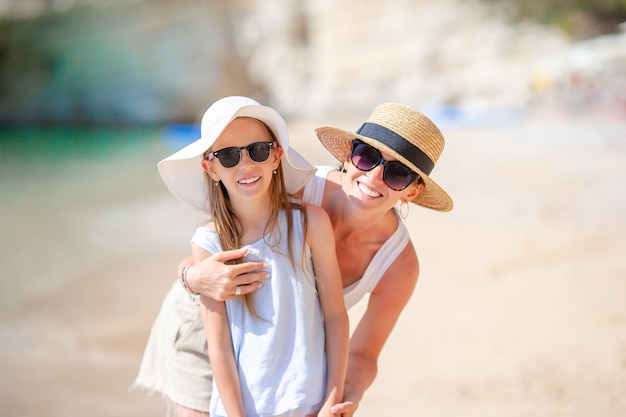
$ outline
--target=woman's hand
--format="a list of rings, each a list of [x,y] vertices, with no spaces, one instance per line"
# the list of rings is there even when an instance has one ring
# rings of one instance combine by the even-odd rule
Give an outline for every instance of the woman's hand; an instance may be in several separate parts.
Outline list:
[[[261,270],[269,266],[263,262],[248,262],[231,265],[225,263],[231,260],[238,259],[245,255],[247,248],[239,249],[221,252],[212,255],[197,264],[193,264],[190,256],[179,264],[179,275],[183,265],[191,265],[186,272],[186,282],[192,292],[219,301],[224,301],[256,290],[262,286],[261,280],[269,278],[269,273]]]
[[[316,414],[311,414],[305,416],[307,417],[325,417],[330,416],[353,417],[363,394],[357,386],[348,382],[344,386],[344,395],[343,402],[336,404],[331,404],[325,403],[321,410]]]
[[[346,417],[352,417],[357,409],[360,401],[362,397],[363,393],[359,387],[354,384],[350,382],[346,381],[344,385],[344,393],[343,402],[335,404],[330,407],[330,411],[335,415]]]

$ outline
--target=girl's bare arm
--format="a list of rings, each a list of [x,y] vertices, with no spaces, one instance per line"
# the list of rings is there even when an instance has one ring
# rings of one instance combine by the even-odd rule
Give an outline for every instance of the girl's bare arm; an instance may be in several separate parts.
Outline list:
[[[349,328],[348,317],[344,303],[341,276],[336,254],[332,226],[326,212],[318,206],[307,205],[307,215],[309,224],[314,226],[307,229],[307,242],[311,250],[321,307],[324,317],[326,352],[328,371],[327,384],[328,388],[324,405],[318,416],[331,416],[330,407],[343,401],[343,391],[348,357],[349,335]]]
[[[201,296],[201,314],[209,349],[208,354],[214,376],[214,382],[218,387],[223,405],[229,416],[245,417],[239,377],[232,346],[230,330],[225,302]],[[199,262],[210,254],[197,246],[192,244],[192,254],[194,262]]]

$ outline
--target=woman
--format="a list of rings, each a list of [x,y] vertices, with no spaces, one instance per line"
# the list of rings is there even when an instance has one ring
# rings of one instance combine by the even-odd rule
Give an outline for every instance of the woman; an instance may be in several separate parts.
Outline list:
[[[433,122],[421,113],[405,105],[386,103],[377,107],[356,133],[328,126],[315,129],[319,140],[343,164],[340,170],[320,166],[316,175],[306,185],[302,194],[303,202],[321,205],[327,212],[332,223],[342,278],[346,308],[350,308],[366,294],[370,293],[368,305],[351,338],[343,401],[332,407],[331,412],[352,416],[367,389],[376,377],[378,359],[384,345],[415,288],[419,273],[418,259],[407,229],[398,215],[412,203],[440,211],[452,210],[452,200],[429,176],[444,148],[444,138]],[[158,390],[176,403],[178,416],[206,415],[211,389],[211,375],[200,312],[196,309],[188,313],[188,320],[177,334],[174,350],[169,345],[160,369],[145,359],[136,383],[154,390]],[[181,280],[185,282],[189,292],[218,300],[227,300],[258,289],[269,274],[260,271],[263,264],[254,262],[228,265],[228,261],[239,258],[246,253],[242,249],[213,254],[198,265],[182,268]],[[152,333],[161,332],[168,324],[157,321]],[[171,370],[173,378],[164,382],[162,375]],[[181,263],[181,267],[191,263],[189,258]]]

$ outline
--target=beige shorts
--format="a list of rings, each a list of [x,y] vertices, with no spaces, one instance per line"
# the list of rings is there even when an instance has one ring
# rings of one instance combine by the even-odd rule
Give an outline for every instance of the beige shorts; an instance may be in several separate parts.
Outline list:
[[[212,388],[213,375],[208,358],[207,342],[200,313],[199,300],[192,300],[177,280],[166,296],[151,331],[137,377],[131,388],[140,388],[152,392],[159,392],[171,402],[195,410],[208,412]]]

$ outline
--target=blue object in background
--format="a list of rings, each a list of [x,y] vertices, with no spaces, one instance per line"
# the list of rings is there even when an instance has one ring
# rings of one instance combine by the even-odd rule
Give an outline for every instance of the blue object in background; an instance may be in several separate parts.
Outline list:
[[[162,133],[164,142],[167,147],[175,149],[180,149],[200,138],[201,132],[199,125],[189,124],[169,124],[164,127]]]

